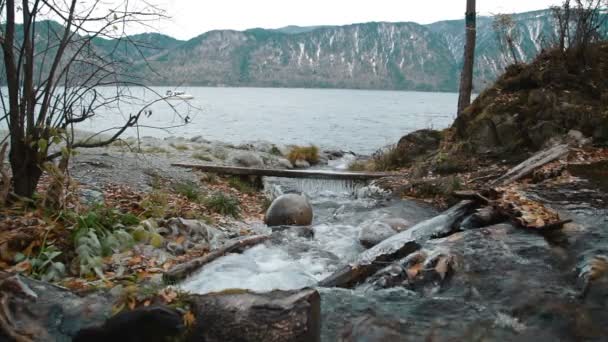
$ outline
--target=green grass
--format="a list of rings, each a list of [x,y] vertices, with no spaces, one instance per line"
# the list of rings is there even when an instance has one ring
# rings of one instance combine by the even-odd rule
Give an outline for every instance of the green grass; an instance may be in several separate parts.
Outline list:
[[[213,173],[201,173],[200,180],[201,182],[211,184],[217,184],[219,181],[219,177],[217,174]]]
[[[229,215],[235,218],[239,218],[241,210],[239,200],[233,197],[220,192],[217,192],[204,200],[205,206],[217,213],[224,215]]]
[[[282,152],[280,150],[277,146],[273,145],[270,151],[270,154],[277,156],[282,156]]]
[[[158,218],[164,218],[168,214],[169,210],[169,203],[168,194],[161,190],[154,190],[146,195],[140,204],[143,210],[142,214],[145,218],[149,218],[153,217]]]
[[[216,149],[213,153],[213,154],[217,159],[224,160],[227,158],[227,152],[223,149]]]
[[[199,201],[202,196],[199,186],[193,182],[179,182],[181,183],[174,184],[173,188],[176,193],[181,195],[192,201]]]
[[[256,188],[251,184],[249,182],[245,181],[238,177],[233,176],[233,177],[228,178],[228,184],[233,188],[243,193],[251,194],[257,192]]]
[[[213,161],[213,158],[207,154],[202,153],[198,152],[200,153],[194,153],[192,156],[192,158],[200,160],[209,162]]]
[[[185,151],[190,149],[187,145],[183,144],[177,144],[171,143],[170,146],[179,151]]]
[[[400,167],[404,166],[403,153],[396,145],[393,145],[384,150],[376,152],[373,156],[373,166],[374,170],[379,171],[389,171],[398,169]]]
[[[355,160],[349,164],[348,169],[349,171],[358,172],[368,171],[370,167],[369,163],[366,161],[359,160]]]

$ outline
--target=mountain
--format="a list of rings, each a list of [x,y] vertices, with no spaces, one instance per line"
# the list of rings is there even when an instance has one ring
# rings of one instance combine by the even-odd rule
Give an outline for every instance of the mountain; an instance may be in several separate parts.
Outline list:
[[[148,64],[140,63],[140,72],[146,75],[150,83],[156,85],[175,85],[291,87],[350,88],[440,91],[456,91],[462,62],[464,39],[464,20],[453,20],[424,25],[410,22],[398,23],[376,22],[339,26],[317,26],[307,27],[289,26],[278,29],[254,29],[243,31],[222,30],[208,32],[185,42],[178,42],[148,59]],[[492,25],[493,17],[479,17],[475,75],[476,90],[480,90],[495,80],[510,61],[510,56],[498,45]],[[516,43],[518,58],[523,61],[530,61],[543,47],[542,41],[554,31],[550,10],[514,14],[519,34]],[[145,71],[150,67],[159,72],[153,73]]]
[[[301,33],[285,33],[272,30],[254,29],[241,32],[224,30],[208,32],[148,61],[153,69],[164,71],[158,75],[149,75],[153,84],[225,85],[236,86],[311,87],[390,89],[449,90],[456,86],[455,65],[448,46],[426,27],[413,23],[368,23],[336,27],[324,27]]]
[[[289,26],[277,29],[252,29],[244,31],[224,30],[211,31],[184,42],[159,33],[145,33],[117,40],[99,38],[93,39],[93,46],[104,54],[126,62],[131,73],[146,80],[149,85],[253,86],[383,89],[437,91],[456,91],[462,62],[465,33],[463,19],[423,25],[411,22],[390,23],[376,22],[339,26]],[[492,25],[493,17],[479,17],[474,83],[477,92],[493,82],[511,60],[510,54],[498,44]],[[554,31],[550,10],[514,14],[517,35],[514,47],[519,61],[530,61],[543,47]],[[41,37],[55,37],[61,26],[47,21],[47,34]]]

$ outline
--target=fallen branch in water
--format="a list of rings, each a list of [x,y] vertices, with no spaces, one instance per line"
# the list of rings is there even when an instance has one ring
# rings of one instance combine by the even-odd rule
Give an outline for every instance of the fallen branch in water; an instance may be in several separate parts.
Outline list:
[[[184,279],[191,274],[205,265],[229,253],[235,253],[264,242],[271,237],[267,235],[262,235],[260,236],[254,236],[238,240],[225,246],[202,257],[194,259],[174,267],[168,271],[163,276],[164,280],[171,283]]]
[[[354,262],[341,268],[318,284],[323,287],[339,287],[348,288],[362,282],[367,278],[391,262],[402,258],[420,249],[421,244],[433,238],[439,238],[447,236],[456,231],[464,218],[475,210],[478,205],[472,201],[462,201],[457,205],[437,216],[428,220],[419,223],[411,228],[383,241],[379,244],[359,255],[358,259]]]

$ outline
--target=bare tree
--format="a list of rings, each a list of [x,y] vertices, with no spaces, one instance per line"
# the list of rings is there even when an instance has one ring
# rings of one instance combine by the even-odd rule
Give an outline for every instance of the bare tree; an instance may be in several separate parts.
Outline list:
[[[564,53],[571,51],[575,52],[583,63],[586,61],[586,53],[589,45],[600,40],[606,39],[608,24],[608,15],[606,11],[608,8],[608,0],[565,0],[561,6],[552,7],[553,18],[556,24],[556,38],[554,39],[556,47]]]
[[[473,83],[473,74],[475,54],[476,38],[476,0],[467,0],[466,19],[465,30],[466,28],[466,37],[464,53],[464,63],[461,75],[457,115],[460,116],[466,107],[470,106]]]
[[[515,44],[519,37],[520,36],[517,24],[511,14],[495,14],[492,26],[496,36],[497,42],[505,58],[505,62],[508,64],[514,63],[516,64],[520,62]],[[511,60],[506,57],[510,54]]]
[[[565,51],[567,41],[569,40],[570,32],[570,12],[571,14],[570,5],[571,0],[565,0],[562,6],[555,6],[551,7],[554,19],[556,23],[557,34],[558,44],[557,44],[560,51]]]
[[[3,74],[6,87],[1,90],[0,99],[9,133],[10,146],[9,161],[11,166],[13,191],[17,196],[31,198],[46,165],[59,157],[66,159],[58,166],[64,166],[73,149],[104,146],[110,144],[129,128],[136,125],[152,103],[164,100],[162,96],[126,116],[124,122],[105,139],[100,135],[81,141],[75,141],[74,125],[93,118],[103,109],[129,99],[128,86],[143,86],[143,81],[131,72],[132,67],[119,53],[119,47],[127,43],[139,50],[138,44],[130,39],[126,32],[135,25],[147,25],[163,16],[162,11],[145,1],[132,2],[125,0],[110,2],[99,0],[84,1],[80,0],[24,0],[18,3],[13,0],[0,0],[0,42],[3,54]],[[112,45],[104,50],[97,47],[95,43],[102,40]]]

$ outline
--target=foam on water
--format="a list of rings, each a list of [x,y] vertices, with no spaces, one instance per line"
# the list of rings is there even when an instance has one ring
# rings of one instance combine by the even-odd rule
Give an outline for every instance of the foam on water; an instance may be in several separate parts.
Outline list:
[[[314,285],[320,280],[328,276],[340,265],[346,261],[351,260],[363,250],[357,239],[359,228],[354,226],[321,224],[313,227],[315,238],[311,239],[287,232],[284,236],[278,237],[281,241],[274,240],[247,250],[241,254],[232,254],[219,259],[211,263],[185,281],[181,286],[186,291],[197,293],[206,293],[219,291],[232,288],[243,288],[261,292],[270,291],[276,289],[284,290],[297,289]]]
[[[266,178],[265,183],[266,191],[274,197],[287,192],[301,192],[308,196],[314,209],[313,236],[307,236],[296,228],[273,233],[271,239],[265,243],[251,248],[240,254],[231,254],[214,261],[184,281],[180,286],[187,291],[201,294],[235,288],[264,292],[277,289],[288,290],[312,286],[332,273],[344,264],[354,260],[364,250],[358,239],[362,224],[385,217],[403,217],[413,222],[426,218],[431,212],[413,203],[400,201],[389,201],[385,198],[381,198],[381,192],[360,182],[332,180],[296,179]]]

